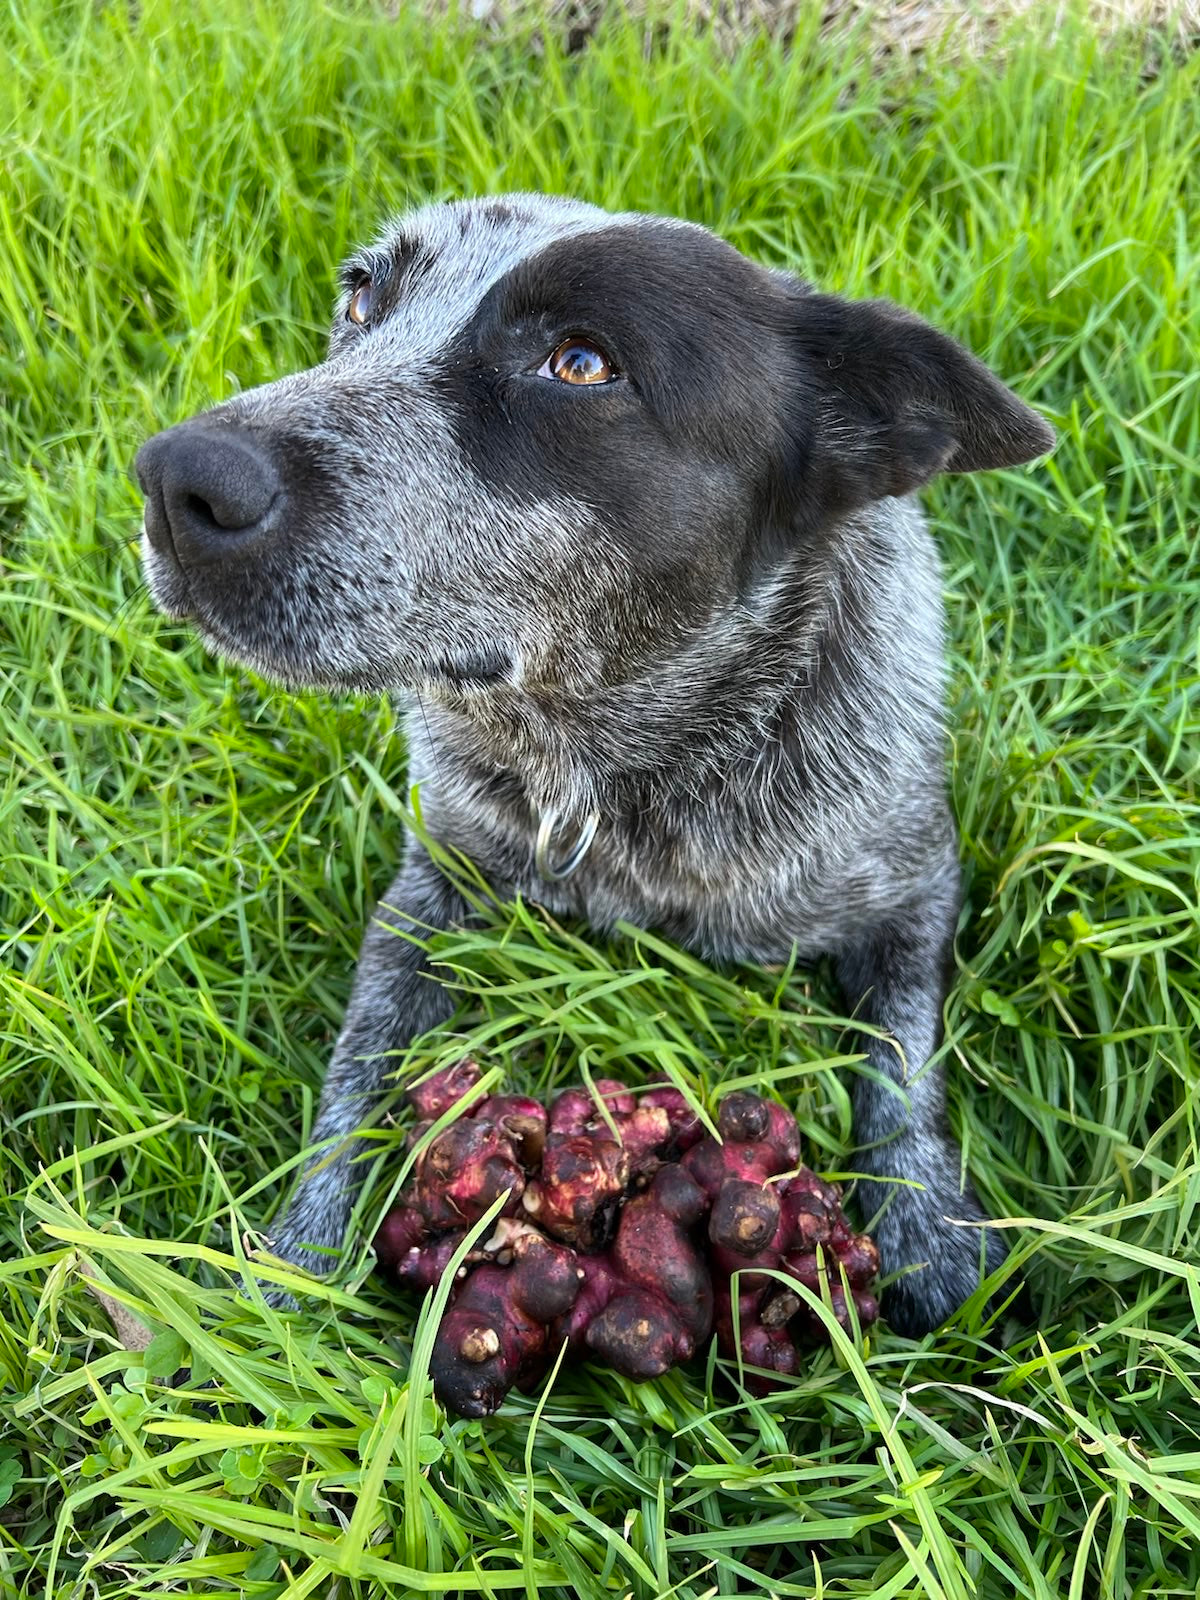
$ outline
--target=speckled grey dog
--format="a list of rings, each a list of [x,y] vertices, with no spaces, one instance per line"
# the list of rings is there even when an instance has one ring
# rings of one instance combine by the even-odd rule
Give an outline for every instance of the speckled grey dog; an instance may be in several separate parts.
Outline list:
[[[893,1326],[913,1334],[941,1323],[977,1287],[984,1239],[989,1267],[1004,1255],[997,1235],[953,1223],[983,1218],[946,1125],[936,1050],[959,892],[956,837],[944,785],[941,600],[937,554],[912,494],[937,474],[1011,466],[1046,452],[1052,431],[968,353],[914,316],[884,302],[847,303],[753,263],[699,226],[534,195],[435,205],[401,220],[345,266],[327,361],[237,398],[150,439],[136,461],[146,500],[144,556],[151,589],[163,611],[191,619],[213,647],[288,685],[420,691],[425,713],[410,724],[412,767],[430,834],[474,858],[493,885],[606,929],[619,919],[659,929],[714,961],[833,957],[849,1005],[892,1038],[865,1040],[873,1072],[855,1077],[856,1165],[885,1181],[861,1186],[888,1272],[911,1266],[884,1303]],[[346,1137],[366,1121],[399,1048],[448,1019],[452,1003],[398,927],[448,926],[466,906],[415,840],[364,945],[347,1019],[329,1069],[313,1139]],[[299,1184],[275,1241],[280,1254],[319,1273],[338,1259],[354,1200],[351,1138]]]

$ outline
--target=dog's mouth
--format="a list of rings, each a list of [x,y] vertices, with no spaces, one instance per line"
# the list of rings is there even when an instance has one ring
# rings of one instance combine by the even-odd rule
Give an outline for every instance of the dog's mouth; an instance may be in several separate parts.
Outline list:
[[[184,570],[172,553],[157,549],[150,543],[144,515],[141,527],[141,541],[143,568],[151,595],[158,609],[173,621],[189,621],[196,617],[196,607]]]
[[[284,658],[288,653],[271,647],[219,615],[198,595],[185,569],[169,548],[151,547],[143,523],[142,536],[145,571],[150,592],[158,610],[172,621],[190,624],[209,649],[290,688],[374,692],[389,689],[428,694],[454,702],[471,700],[490,691],[515,686],[519,675],[516,655],[510,647],[490,642],[443,648],[383,662],[327,662],[325,671],[311,658],[303,664]]]
[[[456,652],[436,662],[428,673],[428,681],[435,687],[447,687],[466,692],[485,690],[513,684],[515,677],[515,662],[512,653],[496,645],[485,645]]]

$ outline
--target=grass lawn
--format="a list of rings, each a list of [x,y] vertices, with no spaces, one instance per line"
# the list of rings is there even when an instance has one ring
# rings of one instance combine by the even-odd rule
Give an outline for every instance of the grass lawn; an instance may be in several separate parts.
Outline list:
[[[274,0],[34,0],[4,10],[0,126],[0,986],[0,1595],[37,1597],[508,1594],[566,1597],[1195,1597],[1200,1579],[1200,1100],[1197,1096],[1200,681],[1200,54],[1178,63],[1153,41],[1096,40],[1078,23],[1049,43],[1033,20],[982,61],[871,62],[865,42],[751,40],[730,55],[694,32],[613,25],[573,57],[518,19],[499,36],[417,14]],[[523,186],[692,216],[756,255],[847,293],[894,296],[962,338],[1058,424],[1058,452],[1031,470],[942,483],[927,497],[944,552],[952,651],[952,784],[969,884],[947,1017],[953,1117],[986,1203],[1011,1226],[1013,1279],[1028,1278],[1037,1321],[987,1324],[974,1307],[921,1344],[878,1330],[819,1355],[795,1385],[757,1403],[711,1358],[641,1388],[582,1368],[480,1426],[439,1415],[424,1380],[430,1323],[361,1268],[283,1316],[244,1283],[245,1256],[290,1184],[346,997],[359,933],[396,860],[406,791],[403,743],[387,704],[292,698],[217,660],[153,615],[140,584],[130,459],[143,436],[211,401],[320,358],[336,258],[394,207],[434,197]],[[822,1170],[851,1170],[848,1039],[825,974],[712,973],[649,936],[598,944],[525,908],[496,908],[485,931],[442,944],[464,993],[457,1038],[416,1046],[414,1066],[474,1045],[518,1087],[542,1093],[588,1069],[639,1077],[669,1059],[708,1097],[735,1078],[775,1089],[795,1107]],[[402,1157],[403,1129],[385,1120],[362,1221],[379,1216]]]

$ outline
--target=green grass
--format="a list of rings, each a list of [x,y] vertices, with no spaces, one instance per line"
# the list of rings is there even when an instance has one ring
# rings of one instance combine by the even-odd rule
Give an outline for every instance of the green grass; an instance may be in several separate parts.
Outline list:
[[[1194,1596],[1200,1581],[1200,1159],[1197,1126],[1200,610],[1200,56],[1174,65],[1153,41],[1097,43],[1080,24],[1046,47],[1031,23],[993,60],[869,66],[863,43],[749,41],[733,55],[678,27],[646,59],[639,27],[614,25],[570,59],[517,23],[503,39],[370,8],[212,0],[133,7],[41,0],[4,11],[0,98],[0,780],[3,1183],[0,1187],[0,1594],[29,1597],[394,1595],[1032,1597]],[[700,219],[748,251],[849,293],[892,294],[963,338],[1060,425],[1058,453],[1031,471],[942,483],[928,499],[945,554],[952,651],[952,783],[970,889],[947,1016],[953,1116],[988,1204],[1013,1223],[1014,1277],[1028,1275],[1037,1322],[986,1325],[975,1308],[920,1345],[878,1329],[857,1349],[842,1337],[792,1388],[755,1403],[710,1358],[641,1388],[592,1370],[562,1371],[544,1400],[515,1399],[485,1427],[446,1419],[427,1397],[427,1320],[360,1271],[283,1317],[243,1283],[244,1259],[294,1173],[368,910],[396,858],[405,792],[403,747],[387,705],[294,699],[218,662],[152,614],[140,586],[129,462],[142,436],[212,400],[319,358],[336,257],[392,208],[421,198],[530,186]],[[415,1064],[471,1041],[517,1085],[544,1091],[587,1070],[677,1068],[706,1096],[734,1078],[773,1086],[795,1104],[820,1167],[852,1166],[846,1035],[824,975],[712,973],[650,937],[600,944],[527,908],[497,909],[485,930],[441,949],[465,990],[459,1040],[418,1048]],[[402,1130],[385,1123],[363,1220],[379,1215],[402,1158]]]

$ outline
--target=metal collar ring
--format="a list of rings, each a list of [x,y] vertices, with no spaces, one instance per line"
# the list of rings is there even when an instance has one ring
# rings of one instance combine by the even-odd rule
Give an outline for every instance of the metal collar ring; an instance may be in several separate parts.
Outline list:
[[[537,833],[535,852],[535,865],[539,876],[548,881],[561,881],[571,876],[578,868],[587,854],[595,836],[600,818],[599,810],[592,810],[583,821],[574,842],[563,856],[556,861],[551,859],[555,831],[560,821],[560,814],[557,809],[551,809],[542,816]]]

